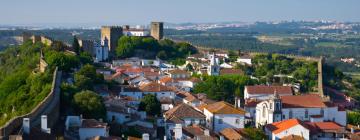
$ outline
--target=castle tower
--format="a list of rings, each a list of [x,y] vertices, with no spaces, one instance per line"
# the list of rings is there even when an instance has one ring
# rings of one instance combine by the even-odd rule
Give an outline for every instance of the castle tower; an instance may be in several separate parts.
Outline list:
[[[106,38],[108,39],[109,43],[108,49],[110,53],[115,51],[115,49],[117,46],[119,38],[123,35],[123,32],[122,27],[116,26],[102,26],[101,31],[101,40],[104,40]]]
[[[154,38],[158,40],[161,40],[163,37],[163,22],[151,22],[151,30],[150,35]]]
[[[207,72],[208,70],[208,75],[219,75],[220,73],[220,66],[219,66],[217,61],[216,60],[215,55],[214,51],[212,55],[210,55],[210,67],[209,65]]]

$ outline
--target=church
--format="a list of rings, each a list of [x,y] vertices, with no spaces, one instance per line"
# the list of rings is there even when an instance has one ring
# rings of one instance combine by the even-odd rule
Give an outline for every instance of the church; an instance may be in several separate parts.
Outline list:
[[[332,121],[344,126],[346,125],[346,112],[344,109],[337,106],[316,94],[296,95],[279,96],[275,91],[273,98],[266,100],[262,101],[256,105],[256,127],[264,126],[264,125],[272,123],[295,118],[303,121],[320,122],[328,121]]]

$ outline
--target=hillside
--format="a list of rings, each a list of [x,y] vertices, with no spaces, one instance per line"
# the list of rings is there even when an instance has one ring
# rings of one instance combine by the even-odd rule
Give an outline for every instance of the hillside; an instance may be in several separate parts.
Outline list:
[[[49,70],[43,73],[34,73],[33,71],[37,68],[37,64],[39,63],[41,44],[32,44],[31,42],[27,42],[23,45],[9,48],[0,53],[0,125],[2,125],[12,118],[12,117],[28,113],[35,107],[47,96],[50,91],[51,87],[52,76],[52,72]]]

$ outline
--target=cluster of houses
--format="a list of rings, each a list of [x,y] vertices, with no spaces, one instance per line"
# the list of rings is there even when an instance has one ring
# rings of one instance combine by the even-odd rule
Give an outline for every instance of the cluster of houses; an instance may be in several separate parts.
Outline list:
[[[96,71],[104,76],[105,80],[116,82],[118,84],[110,89],[106,87],[95,87],[95,91],[102,97],[106,108],[106,120],[85,119],[81,116],[67,116],[65,120],[64,137],[71,139],[87,140],[92,139],[125,139],[121,137],[110,136],[110,124],[118,124],[125,130],[132,128],[143,134],[141,138],[129,137],[127,139],[140,139],[147,140],[151,139],[196,140],[232,140],[249,139],[244,127],[255,127],[263,130],[268,138],[274,140],[284,139],[288,140],[331,139],[354,139],[359,138],[360,128],[355,126],[347,126],[346,110],[319,94],[295,94],[294,86],[256,85],[249,85],[244,87],[244,98],[235,97],[234,103],[222,101],[217,101],[210,99],[204,93],[193,94],[192,89],[203,79],[191,76],[195,74],[216,76],[231,74],[244,74],[241,70],[233,68],[235,63],[251,65],[251,57],[247,55],[242,55],[233,63],[226,61],[229,57],[226,53],[209,53],[205,54],[197,54],[189,56],[183,66],[175,66],[158,59],[152,60],[136,58],[131,58],[119,60],[114,60],[110,63],[102,62],[105,67]],[[161,104],[161,115],[155,116],[150,115],[143,111],[139,111],[140,101],[148,94],[154,95]],[[100,62],[108,58],[110,41],[105,38],[95,51],[96,57],[95,62]],[[140,29],[133,29],[126,25],[122,33],[126,35],[146,36],[148,33]],[[52,132],[46,127],[46,116],[44,116],[41,132],[49,134]],[[29,133],[29,124],[25,118],[23,124],[24,132]],[[81,40],[81,45],[85,46],[86,42]],[[188,65],[192,67],[190,71]]]
[[[288,86],[256,85],[249,85],[244,88],[244,98],[236,97],[234,104],[223,101],[215,101],[207,98],[206,94],[195,94],[191,92],[195,85],[203,81],[199,78],[191,77],[192,74],[220,75],[225,74],[242,74],[231,67],[219,64],[220,59],[228,57],[221,54],[209,53],[201,57],[189,56],[185,65],[190,64],[194,68],[191,72],[184,66],[176,66],[167,64],[160,60],[148,60],[137,58],[132,58],[120,60],[115,60],[105,69],[98,69],[97,72],[103,74],[106,80],[116,81],[118,85],[112,89],[97,89],[98,93],[103,97],[107,112],[106,120],[83,119],[79,116],[69,116],[66,120],[66,131],[69,136],[73,134],[82,140],[98,137],[109,138],[109,123],[115,123],[121,125],[125,129],[132,127],[143,134],[142,138],[128,137],[134,139],[172,139],[177,140],[194,139],[198,140],[217,139],[223,140],[244,139],[250,139],[244,130],[245,126],[258,128],[263,130],[269,139],[277,140],[282,139],[352,139],[357,138],[355,127],[347,127],[346,112],[344,108],[332,103],[329,99],[317,94],[311,94],[295,95],[294,87]],[[138,110],[142,98],[149,94],[155,95],[161,104],[161,116],[152,116],[143,111]],[[240,58],[237,63],[251,64],[251,58]]]

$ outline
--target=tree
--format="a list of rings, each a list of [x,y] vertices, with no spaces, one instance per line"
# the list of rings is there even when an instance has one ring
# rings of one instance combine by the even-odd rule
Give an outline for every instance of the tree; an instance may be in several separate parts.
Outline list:
[[[347,120],[349,124],[356,125],[360,125],[360,112],[354,111],[350,111],[352,112],[348,112],[347,115]]]
[[[72,46],[74,50],[74,52],[78,55],[80,55],[81,50],[80,49],[80,45],[77,37],[75,35],[74,37]]]
[[[79,114],[83,114],[85,118],[96,118],[94,119],[104,118],[106,113],[105,106],[102,101],[101,96],[92,91],[87,90],[76,93],[74,96],[74,104],[76,109]]]
[[[88,64],[84,66],[79,70],[79,71],[75,73],[75,84],[78,88],[83,89],[89,89],[87,90],[93,89],[94,84],[100,84],[104,82],[103,75],[99,74],[96,73],[96,70],[94,66]]]
[[[145,95],[141,101],[139,106],[139,110],[144,111],[151,115],[159,115],[161,112],[161,103],[157,100],[156,96],[151,94],[146,94],[148,95]]]
[[[59,52],[51,51],[45,54],[47,55],[46,59],[47,63],[49,64],[50,68],[55,68],[56,66],[61,70],[65,71],[66,72],[70,72],[72,68],[76,68],[79,64],[80,63],[79,59],[75,56],[66,54],[62,52]]]
[[[186,69],[189,71],[193,71],[194,70],[193,66],[189,63],[186,65]]]
[[[244,133],[245,131],[246,138],[248,138],[252,140],[262,140],[266,139],[266,134],[261,129],[253,128],[244,128]]]

